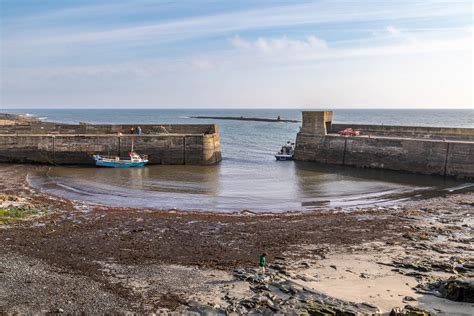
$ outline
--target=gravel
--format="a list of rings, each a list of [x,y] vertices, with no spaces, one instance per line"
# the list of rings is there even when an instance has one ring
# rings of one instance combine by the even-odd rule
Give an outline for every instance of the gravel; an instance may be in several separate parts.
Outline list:
[[[101,284],[86,277],[68,274],[37,259],[30,258],[12,253],[2,253],[0,255],[0,314],[5,313],[11,314],[16,313],[28,314],[35,313],[84,313],[89,314],[124,313],[129,311],[130,302],[102,288]]]

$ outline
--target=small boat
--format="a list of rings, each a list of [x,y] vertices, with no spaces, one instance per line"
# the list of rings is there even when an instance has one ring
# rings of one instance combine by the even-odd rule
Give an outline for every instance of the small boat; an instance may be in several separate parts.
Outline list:
[[[142,167],[148,163],[148,157],[145,155],[139,155],[135,152],[129,152],[129,158],[123,158],[116,156],[110,156],[94,155],[91,157],[95,160],[96,166],[105,167],[119,167],[123,168],[138,167]]]
[[[276,161],[277,160],[293,160],[294,158],[294,152],[295,144],[289,141],[283,146],[282,146],[281,150],[275,154]]]
[[[105,167],[119,167],[123,168],[138,167],[142,167],[148,163],[148,155],[140,155],[136,153],[133,149],[133,140],[132,142],[132,148],[129,153],[129,157],[122,158],[117,156],[104,156],[96,154],[91,157],[95,160],[96,166]]]

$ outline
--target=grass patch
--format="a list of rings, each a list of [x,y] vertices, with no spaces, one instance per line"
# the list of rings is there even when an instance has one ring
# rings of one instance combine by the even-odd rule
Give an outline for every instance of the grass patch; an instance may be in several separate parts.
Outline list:
[[[19,208],[4,209],[0,209],[0,225],[5,224],[10,224],[20,220],[22,220],[33,215],[42,214],[48,211],[44,210],[39,210],[23,208],[17,207]]]

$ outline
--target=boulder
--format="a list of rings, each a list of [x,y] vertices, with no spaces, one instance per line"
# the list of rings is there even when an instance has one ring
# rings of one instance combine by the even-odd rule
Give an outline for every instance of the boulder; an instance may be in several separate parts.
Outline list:
[[[441,296],[450,300],[461,302],[465,302],[474,303],[474,278],[468,279],[450,279],[439,281],[435,285]]]

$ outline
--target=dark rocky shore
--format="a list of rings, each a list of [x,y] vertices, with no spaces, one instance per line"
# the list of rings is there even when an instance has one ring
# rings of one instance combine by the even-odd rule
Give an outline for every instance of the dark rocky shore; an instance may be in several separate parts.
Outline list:
[[[18,114],[0,113],[0,125],[14,125],[29,124],[39,122],[39,119],[35,117]]]
[[[170,210],[116,208],[74,202],[43,194],[28,187],[25,177],[30,169],[44,167],[5,165],[0,167],[0,209],[14,211],[0,226],[1,247],[0,276],[0,312],[17,313],[123,313],[127,312],[150,313],[164,312],[225,314],[229,313],[341,315],[389,313],[394,307],[393,315],[423,315],[418,308],[431,313],[454,313],[469,315],[474,307],[474,253],[473,240],[474,193],[470,187],[454,194],[447,192],[442,196],[428,198],[391,207],[369,207],[354,211],[337,211],[256,215],[251,212],[224,214]],[[258,277],[255,269],[259,254],[264,251],[268,253],[269,270],[263,279]]]

